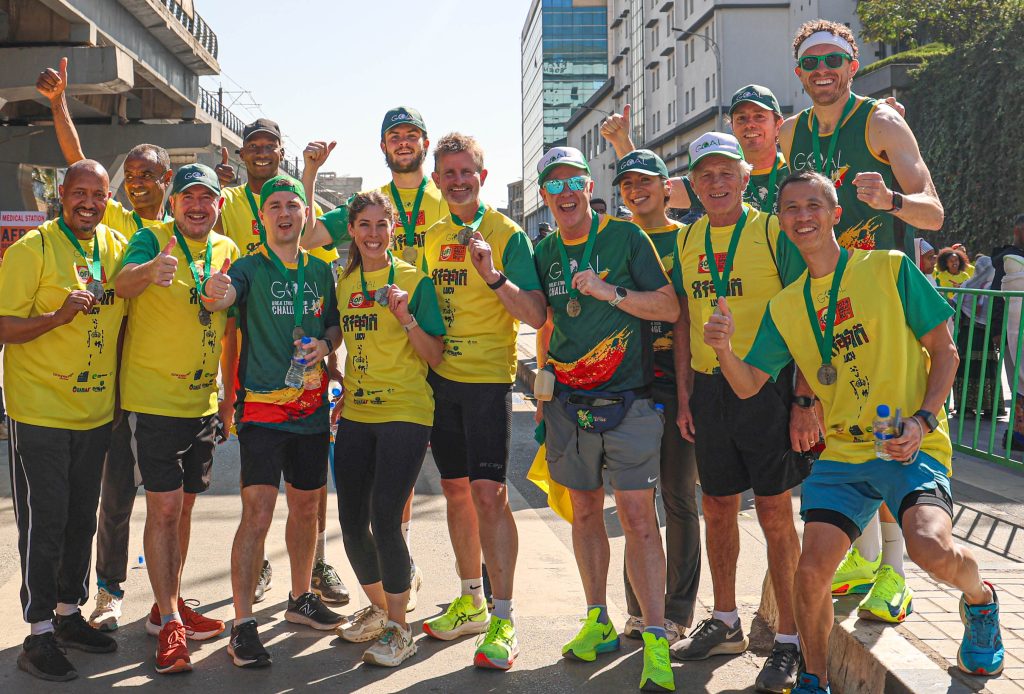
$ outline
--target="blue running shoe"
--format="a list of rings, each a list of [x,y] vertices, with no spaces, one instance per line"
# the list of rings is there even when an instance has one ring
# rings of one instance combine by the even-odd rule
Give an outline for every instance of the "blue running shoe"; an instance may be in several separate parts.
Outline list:
[[[981,605],[968,605],[962,596],[959,607],[961,619],[965,626],[965,632],[958,654],[958,666],[961,671],[970,674],[986,676],[997,676],[1002,672],[1004,660],[1004,648],[1000,632],[998,599],[993,585],[986,582],[992,592],[993,603]]]
[[[801,672],[798,677],[796,686],[790,690],[791,694],[831,694],[830,689],[827,685],[823,688],[820,685],[820,681],[817,676],[805,672]]]

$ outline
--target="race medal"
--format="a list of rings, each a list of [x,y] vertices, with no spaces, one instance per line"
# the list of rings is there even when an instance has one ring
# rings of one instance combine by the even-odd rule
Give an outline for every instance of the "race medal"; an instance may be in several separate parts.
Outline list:
[[[817,371],[817,380],[823,385],[833,385],[837,379],[837,369],[830,363],[828,364],[822,364]]]
[[[404,261],[415,266],[417,258],[417,252],[415,247],[411,246],[404,246],[402,253],[402,257]]]
[[[209,327],[212,322],[212,314],[205,306],[201,306],[198,313],[198,319],[200,324],[205,327]]]
[[[97,302],[101,302],[105,297],[105,291],[102,283],[96,279],[91,279],[86,286],[86,290],[94,297]]]
[[[566,307],[566,311],[569,317],[573,318],[578,317],[581,313],[582,307],[580,301],[576,298],[571,298],[567,303]]]
[[[390,293],[390,289],[389,285],[376,290],[374,294],[374,301],[381,306],[385,306],[388,304]]]
[[[300,340],[305,337],[305,333],[302,327],[297,326],[293,329],[292,336],[293,340]]]
[[[457,242],[461,245],[466,246],[470,241],[475,233],[473,229],[467,226],[461,229],[458,233],[456,237]]]

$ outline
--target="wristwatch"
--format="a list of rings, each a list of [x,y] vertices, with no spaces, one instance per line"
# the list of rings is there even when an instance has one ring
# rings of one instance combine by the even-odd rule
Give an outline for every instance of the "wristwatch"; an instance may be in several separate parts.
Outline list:
[[[903,195],[896,191],[892,191],[892,207],[887,211],[894,214],[902,210],[903,204]]]
[[[812,409],[816,400],[816,396],[805,396],[797,395],[793,397],[793,404],[805,409]]]
[[[411,319],[409,323],[402,325],[403,329],[408,333],[416,327],[418,326],[418,322],[415,317],[416,316],[411,316]]]
[[[616,286],[615,291],[616,297],[608,302],[612,307],[616,306],[627,297],[627,289],[621,286]]]
[[[939,422],[933,413],[923,409],[916,411],[913,416],[921,418],[927,425],[929,434],[934,431],[939,427]]]

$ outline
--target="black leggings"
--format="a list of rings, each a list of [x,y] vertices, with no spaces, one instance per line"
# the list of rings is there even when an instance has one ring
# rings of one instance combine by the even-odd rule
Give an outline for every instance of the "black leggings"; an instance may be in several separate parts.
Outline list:
[[[339,517],[346,553],[361,585],[370,585],[382,581],[385,592],[399,594],[410,589],[410,559],[401,528],[403,509],[421,469],[430,435],[430,427],[406,422],[360,423],[342,418],[339,422],[334,454]]]

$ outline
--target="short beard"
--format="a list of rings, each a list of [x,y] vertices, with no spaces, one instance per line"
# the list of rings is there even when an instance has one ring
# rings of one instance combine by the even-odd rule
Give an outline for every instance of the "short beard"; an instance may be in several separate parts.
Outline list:
[[[385,150],[385,157],[388,168],[394,173],[412,173],[418,171],[422,166],[426,158],[427,152],[423,149],[416,158],[406,166],[400,166]]]

